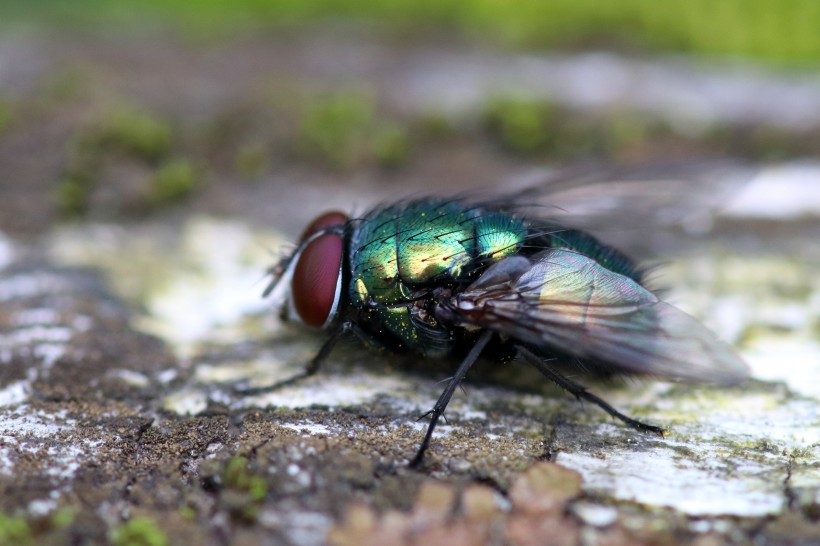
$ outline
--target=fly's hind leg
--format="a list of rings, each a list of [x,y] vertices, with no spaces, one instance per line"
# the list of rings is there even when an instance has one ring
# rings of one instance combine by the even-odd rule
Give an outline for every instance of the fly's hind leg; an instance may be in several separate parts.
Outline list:
[[[661,427],[646,424],[622,414],[601,398],[587,391],[585,387],[565,377],[553,369],[540,357],[525,347],[517,346],[518,354],[545,376],[557,385],[576,397],[594,403],[613,417],[618,419],[631,427],[644,432],[650,432],[663,436],[667,430]]]

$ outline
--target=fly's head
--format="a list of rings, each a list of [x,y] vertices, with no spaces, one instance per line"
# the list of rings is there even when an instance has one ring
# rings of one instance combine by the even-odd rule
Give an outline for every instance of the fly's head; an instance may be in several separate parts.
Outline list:
[[[284,257],[269,270],[272,279],[262,296],[271,296],[275,305],[281,306],[283,318],[297,320],[314,327],[326,329],[337,315],[342,293],[342,283],[344,259],[344,227],[348,219],[344,212],[332,211],[321,215],[311,222],[302,235],[296,249],[289,255]]]

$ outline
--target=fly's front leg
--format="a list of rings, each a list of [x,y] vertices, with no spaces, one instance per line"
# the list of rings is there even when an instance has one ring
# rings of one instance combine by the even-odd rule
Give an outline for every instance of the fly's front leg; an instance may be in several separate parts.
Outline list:
[[[302,372],[291,377],[263,387],[249,387],[245,388],[239,387],[235,388],[236,393],[242,395],[254,395],[266,393],[274,391],[284,387],[292,385],[316,374],[332,350],[343,336],[352,331],[357,333],[358,327],[353,323],[348,321],[343,323],[339,327],[323,345],[314,358],[310,360]]]
[[[483,350],[492,338],[494,333],[486,330],[479,338],[466,357],[462,362],[454,375],[449,381],[445,389],[440,396],[432,410],[425,414],[421,418],[431,415],[431,420],[421,445],[416,455],[409,465],[416,468],[421,462],[426,451],[429,446],[432,435],[438,421],[442,416],[455,390],[461,382],[470,368],[478,358]]]

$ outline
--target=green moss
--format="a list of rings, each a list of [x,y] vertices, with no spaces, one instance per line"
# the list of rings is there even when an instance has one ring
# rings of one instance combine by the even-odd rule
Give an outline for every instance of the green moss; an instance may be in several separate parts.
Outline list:
[[[170,152],[172,131],[168,123],[146,113],[131,111],[126,109],[114,113],[100,128],[97,138],[100,146],[119,150],[146,161],[156,161],[166,156]]]
[[[150,190],[150,201],[156,205],[163,205],[177,202],[188,196],[196,188],[197,178],[195,167],[188,161],[183,159],[169,161],[159,167],[152,180]]]
[[[383,127],[376,131],[373,140],[374,151],[378,164],[384,167],[394,167],[399,166],[406,162],[410,149],[410,141],[406,130],[402,127],[395,124],[391,124]]]
[[[303,158],[321,163],[335,169],[344,170],[356,167],[376,164],[385,167],[397,167],[407,160],[411,148],[409,133],[405,126],[398,123],[378,119],[375,102],[370,94],[350,91],[343,91],[334,94],[316,96],[303,103],[298,133],[298,142]]]
[[[793,461],[803,463],[816,463],[814,457],[814,453],[812,449],[807,447],[797,447],[790,450],[789,456]]]
[[[79,173],[86,174],[98,168],[104,155],[114,152],[123,154],[138,160],[154,163],[168,156],[171,150],[172,134],[170,125],[149,114],[124,108],[111,113],[99,122],[75,133],[67,143],[68,169],[73,174]]]
[[[73,523],[76,515],[75,510],[68,508],[61,508],[54,511],[51,517],[51,524],[56,528],[63,528],[67,527]]]
[[[12,544],[21,546],[32,545],[34,544],[33,534],[27,521],[21,517],[10,516],[0,513],[0,544]]]
[[[374,106],[372,97],[359,93],[341,92],[329,97],[318,98],[305,105],[300,128],[300,140],[307,157],[314,157],[336,168],[351,168],[365,157],[367,144],[366,140],[374,122]]]
[[[813,133],[805,132],[796,133],[774,127],[745,127],[741,125],[724,125],[712,127],[699,134],[679,130],[659,116],[624,108],[601,112],[579,111],[572,108],[558,106],[543,100],[524,98],[518,95],[497,96],[487,101],[482,113],[483,127],[490,138],[506,151],[521,155],[546,157],[562,160],[575,160],[589,156],[597,159],[644,158],[655,149],[668,150],[673,147],[707,148],[714,153],[766,159],[779,159],[810,154],[807,144],[813,142]]]
[[[30,520],[22,516],[11,516],[0,512],[0,545],[26,546],[43,543],[54,543],[54,537],[60,535],[56,530],[68,528],[74,521],[76,513],[72,508],[61,508],[54,511],[47,517],[36,517]]]
[[[229,460],[225,468],[223,482],[226,487],[237,489],[248,493],[251,500],[256,501],[264,499],[267,493],[267,484],[264,478],[258,475],[254,475],[250,468],[248,459],[241,456],[235,456]]]
[[[452,136],[456,131],[449,119],[445,116],[443,112],[432,110],[428,110],[418,120],[416,124],[419,133],[426,139],[438,139]]]
[[[489,101],[484,112],[484,118],[485,124],[492,136],[501,142],[504,147],[516,153],[529,154],[544,150],[550,141],[550,126],[554,109],[548,102],[537,100],[510,96],[508,97],[497,97]]]
[[[234,456],[226,462],[221,472],[217,477],[217,483],[221,483],[223,487],[220,492],[220,504],[235,518],[244,522],[252,522],[256,520],[262,503],[267,496],[268,488],[267,483],[264,477],[255,473],[248,459],[241,456]]]
[[[196,511],[193,507],[189,506],[183,506],[179,511],[181,517],[186,520],[190,521],[194,521],[197,515]]]
[[[58,184],[54,196],[57,209],[63,217],[74,218],[87,214],[94,193],[99,185],[104,166],[111,157],[120,162],[124,159],[157,171],[147,182],[146,196],[147,206],[159,205],[180,200],[195,187],[195,171],[187,161],[169,159],[172,149],[171,125],[151,115],[128,108],[122,108],[113,112],[99,122],[76,132],[68,142],[66,148],[67,163],[62,181]]]
[[[169,544],[167,536],[158,526],[153,520],[145,517],[135,517],[113,530],[111,537],[111,542],[116,546],[165,546]]]
[[[70,175],[62,180],[58,185],[55,192],[55,199],[57,208],[61,216],[68,218],[74,218],[83,216],[87,212],[93,189],[93,184],[85,177],[74,175]]]

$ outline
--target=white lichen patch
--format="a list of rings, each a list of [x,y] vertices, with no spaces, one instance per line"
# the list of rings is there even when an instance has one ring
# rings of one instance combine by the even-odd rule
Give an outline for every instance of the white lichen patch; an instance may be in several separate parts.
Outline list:
[[[811,400],[786,398],[779,394],[758,391],[722,394],[713,389],[706,391],[694,387],[689,390],[679,389],[656,405],[653,420],[669,423],[671,431],[667,438],[648,441],[638,435],[634,448],[630,447],[629,435],[639,434],[622,426],[608,424],[599,426],[589,435],[621,439],[627,437],[627,447],[613,447],[600,452],[566,449],[558,453],[556,462],[580,472],[584,477],[584,488],[591,493],[651,506],[670,507],[692,516],[718,516],[725,515],[757,517],[781,513],[788,503],[784,487],[793,455],[811,453],[820,446],[820,405]],[[801,469],[800,488],[820,488],[820,476],[812,476]]]
[[[66,411],[62,410],[54,413],[49,413],[42,410],[33,410],[29,405],[21,405],[11,409],[0,410],[0,433],[6,434],[13,433],[19,437],[47,438],[55,435],[62,431],[68,430],[76,425],[76,421],[66,417]]]
[[[599,455],[579,452],[573,453],[559,452],[556,462],[581,473],[584,479],[584,489],[592,494],[608,496],[618,500],[634,502],[645,505],[669,507],[691,516],[716,516],[729,515],[745,517],[759,517],[779,513],[787,505],[782,485],[787,469],[749,463],[742,473],[735,471],[737,462],[718,457],[695,459],[684,457],[676,450],[661,447],[645,451],[629,449],[610,449]]]
[[[40,475],[51,483],[51,492],[48,497],[31,501],[27,506],[29,513],[37,517],[48,514],[58,506],[60,497],[71,489],[73,480],[80,469],[97,463],[105,432],[102,428],[94,433],[94,437],[83,436],[76,419],[68,418],[66,410],[50,411],[35,408],[27,404],[21,404],[16,407],[0,409],[0,476],[12,477],[22,473],[28,476]]]
[[[264,407],[269,406],[293,408],[304,408],[313,406],[340,407],[371,402],[381,395],[396,396],[407,395],[407,384],[398,377],[373,375],[357,373],[353,376],[329,376],[308,379],[299,384],[256,396],[249,396],[238,400],[237,405],[244,407]]]
[[[333,523],[333,519],[320,512],[305,511],[296,507],[279,505],[274,509],[266,509],[261,512],[258,519],[260,524],[266,528],[285,533],[291,543],[306,546],[319,546],[327,543],[327,534]]]
[[[8,325],[0,334],[0,366],[16,357],[39,360],[40,367],[29,366],[29,379],[36,378],[40,370],[48,370],[65,354],[69,342],[76,333],[86,330],[88,325],[66,323],[57,311],[48,308],[32,307],[16,312],[12,311],[7,315]],[[30,272],[26,274],[13,275],[0,279],[0,302],[6,301],[12,303],[29,298],[35,298],[57,293],[66,293],[72,291],[67,279],[54,274],[41,272]],[[23,401],[12,397],[14,401],[5,403],[16,403]],[[0,395],[0,405],[3,405],[4,396]]]
[[[57,508],[57,500],[53,498],[48,498],[46,499],[39,499],[32,501],[28,504],[28,512],[35,517],[42,517],[47,515]]]
[[[201,362],[193,361],[195,381],[202,384],[216,384],[240,381],[246,382],[251,386],[264,386],[289,378],[302,372],[309,361],[319,350],[319,339],[312,339],[308,336],[297,340],[289,339],[272,339],[270,344],[275,346],[275,351],[266,351],[256,356],[250,356],[243,358],[226,358],[214,363]]]
[[[86,446],[82,445],[61,445],[57,446],[49,446],[45,451],[49,461],[45,471],[47,475],[62,481],[71,479],[75,475],[85,458]]]
[[[429,424],[427,420],[414,420],[401,423],[397,426],[403,427],[407,427],[413,430],[417,433],[419,438],[422,438],[426,432]],[[453,425],[443,424],[438,424],[435,429],[435,438],[442,439],[450,437],[457,429],[457,427]]]
[[[68,291],[72,288],[68,279],[62,277],[56,273],[39,271],[41,272],[33,272],[21,273],[0,278],[0,301],[10,301],[14,299],[29,298]]]
[[[195,415],[200,413],[206,409],[208,405],[208,393],[204,390],[190,387],[186,387],[172,393],[164,398],[162,404],[163,408],[178,415]]]
[[[22,454],[27,453],[43,456],[44,467],[55,468],[61,465],[64,460],[59,453],[47,453],[51,449],[57,449],[49,443],[54,437],[63,432],[70,431],[77,423],[72,419],[67,419],[64,412],[48,413],[42,410],[34,410],[29,406],[24,404],[14,408],[0,409],[0,474],[13,475],[16,462]]]
[[[292,423],[283,423],[279,425],[283,428],[297,431],[297,432],[313,436],[320,435],[328,435],[333,433],[332,429],[325,425],[316,423],[308,420]]]
[[[791,389],[820,403],[820,344],[817,339],[818,317],[820,313],[820,277],[815,273],[820,265],[820,257],[811,246],[797,247],[803,255],[778,253],[773,251],[751,255],[741,255],[719,245],[699,249],[697,254],[678,257],[665,271],[665,279],[674,288],[668,295],[669,299],[702,320],[728,342],[737,344],[738,351],[751,367],[752,377],[766,381],[781,381]]]
[[[4,475],[9,476],[13,475],[14,462],[15,460],[17,451],[16,446],[18,445],[16,439],[7,437],[0,437],[2,444],[0,444],[0,475]]]
[[[791,219],[809,216],[820,217],[820,162],[816,161],[805,161],[805,162],[777,165],[762,169],[756,175],[743,189],[739,194],[734,197],[723,211],[723,215],[746,218]]]
[[[29,304],[30,298],[36,301],[58,294],[64,296],[76,291],[69,277],[42,271],[31,272],[0,277],[0,302],[9,302],[4,308],[3,327],[0,331],[0,366],[16,361],[27,362],[24,379],[12,381],[0,388],[0,407],[24,403],[28,400],[32,382],[48,373],[61,357],[66,355],[71,341],[75,335],[85,332],[91,327],[92,318],[79,314],[63,313],[55,308]]]
[[[0,232],[0,270],[6,267],[14,261],[16,252],[12,241],[2,232]]]
[[[26,380],[22,380],[13,382],[0,389],[0,408],[10,406],[21,404],[27,400],[30,389],[30,382]]]
[[[127,300],[148,310],[138,322],[139,328],[164,338],[180,356],[191,356],[199,343],[235,343],[263,333],[263,329],[244,319],[260,314],[268,304],[261,296],[266,281],[265,272],[275,259],[270,249],[279,249],[283,240],[269,233],[255,232],[243,223],[198,216],[188,219],[183,226],[159,225],[132,226],[128,229],[113,225],[88,225],[70,229],[63,228],[52,237],[50,255],[57,263],[96,267],[106,272],[117,293]]]
[[[179,375],[179,370],[173,368],[169,368],[160,372],[156,374],[156,378],[160,383],[167,384],[176,379]]]
[[[767,381],[780,381],[786,384],[794,391],[820,401],[820,342],[796,336],[770,336],[752,340],[743,352],[744,357],[751,367],[756,378]]]
[[[145,388],[150,385],[150,381],[149,377],[142,373],[136,372],[132,370],[122,369],[108,369],[105,374],[117,378],[128,385],[137,388]]]
[[[605,527],[617,522],[618,512],[614,506],[603,505],[590,502],[581,501],[574,504],[570,508],[572,512],[585,523],[594,527]]]
[[[294,376],[304,368],[300,365],[293,365],[275,372],[250,373],[247,367],[238,362],[236,366],[206,365],[197,368],[195,375],[197,382],[169,394],[163,401],[163,406],[170,411],[184,415],[195,414],[207,408],[209,400],[229,405],[235,409],[277,407],[300,409],[316,406],[334,408],[371,403],[379,399],[389,398],[398,412],[418,412],[432,405],[436,396],[434,388],[425,396],[407,376],[371,373],[363,370],[356,370],[346,374],[324,372],[290,385],[261,394],[246,394],[233,390],[232,384],[237,381],[244,383],[250,378],[254,387],[268,385]],[[451,407],[452,413],[459,412],[462,408],[461,402],[457,401]],[[463,408],[474,417],[476,409]]]
[[[691,431],[698,437],[708,439],[721,438],[746,442],[752,440],[770,445],[779,450],[791,450],[809,447],[820,444],[820,405],[810,400],[789,400],[770,407],[768,397],[739,397],[734,411],[717,411],[701,415],[699,429]]]

